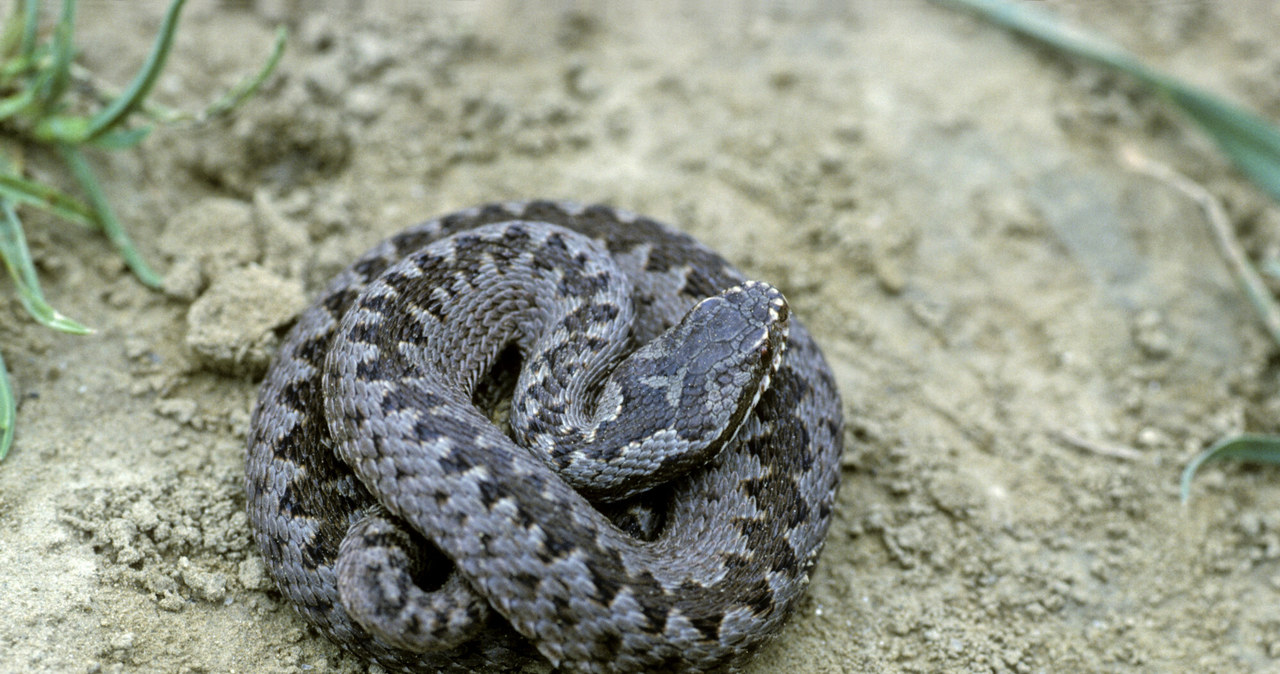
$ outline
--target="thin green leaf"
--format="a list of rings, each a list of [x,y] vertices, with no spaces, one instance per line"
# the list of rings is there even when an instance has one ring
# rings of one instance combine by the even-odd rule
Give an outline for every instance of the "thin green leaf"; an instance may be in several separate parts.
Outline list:
[[[25,0],[23,15],[23,25],[22,38],[19,49],[19,57],[30,61],[35,52],[39,18],[39,0]]]
[[[256,92],[276,68],[283,55],[287,41],[288,33],[287,29],[281,25],[277,30],[271,53],[267,61],[258,73],[243,80],[216,101],[208,106],[201,115],[202,120],[212,119],[225,114],[236,108],[245,100]]]
[[[9,15],[5,20],[3,28],[0,34],[0,56],[7,60],[20,56],[15,49],[20,48],[25,23],[24,12],[26,8],[25,4],[21,2],[15,2]]]
[[[36,39],[39,19],[39,0],[22,0],[13,4],[12,11],[4,23],[3,34],[0,38],[0,55],[8,62],[21,62],[25,65],[29,64],[35,52]]]
[[[9,385],[8,378],[3,359],[0,356],[0,461],[6,457],[12,444],[16,417],[16,404]]]
[[[119,150],[134,147],[147,137],[152,130],[151,126],[144,126],[131,129],[122,129],[110,131],[90,142],[93,146],[108,150]]]
[[[62,15],[55,27],[52,42],[52,62],[44,70],[49,76],[38,93],[39,104],[42,109],[50,112],[55,110],[70,81],[70,65],[76,51],[72,40],[76,5],[76,0],[64,0]]]
[[[31,68],[31,61],[20,57],[13,57],[0,64],[0,83],[7,84],[16,77],[26,74]]]
[[[90,208],[74,198],[52,187],[14,175],[0,172],[0,196],[11,200],[45,210],[72,222],[94,228],[98,227],[95,214]]]
[[[1226,459],[1249,462],[1275,464],[1280,465],[1280,436],[1253,434],[1242,434],[1218,442],[1197,456],[1187,465],[1182,474],[1180,490],[1182,503],[1189,501],[1191,483],[1196,473],[1202,465],[1208,462]]]
[[[36,56],[36,39],[39,17],[39,0],[23,0],[13,4],[13,11],[5,21],[3,34],[0,38],[0,58],[4,59],[0,66],[0,83],[9,84],[11,79],[19,75],[30,71]]]
[[[162,124],[172,124],[186,122],[201,124],[224,115],[234,110],[246,99],[256,93],[274,71],[282,57],[287,44],[288,32],[284,26],[277,29],[272,51],[267,61],[257,74],[247,77],[203,110],[195,113],[188,111],[175,109],[149,101],[143,103],[142,112],[150,118]]]
[[[65,142],[78,144],[82,142],[89,127],[89,120],[83,117],[71,115],[46,114],[41,116],[30,134],[37,142],[49,144]]]
[[[1189,87],[1168,78],[1160,78],[1165,85],[1161,90],[1171,101],[1202,126],[1241,171],[1267,192],[1273,199],[1280,200],[1280,130],[1258,115],[1201,91]]]
[[[34,88],[26,88],[15,94],[0,101],[0,120],[7,119],[28,109],[35,103],[36,99]]]
[[[142,102],[150,91],[162,68],[171,46],[175,32],[180,11],[186,0],[174,0],[167,11],[160,28],[157,39],[145,64],[125,92],[115,99],[110,104],[91,119],[85,136],[81,141],[91,141],[110,130],[126,119]]]
[[[1127,67],[1136,62],[1129,53],[1094,34],[1063,22],[1049,11],[1024,3],[1015,3],[1004,0],[933,0],[936,4],[948,5],[973,12],[988,21],[1012,31],[1028,36],[1070,53],[1103,62],[1114,67]]]
[[[92,330],[55,310],[47,303],[40,288],[34,267],[20,222],[11,202],[0,199],[0,255],[16,287],[19,299],[29,314],[40,323],[53,329],[73,334],[90,334]]]
[[[161,277],[151,269],[134,246],[130,238],[114,215],[99,185],[82,153],[77,149],[69,145],[58,145],[61,155],[80,185],[94,212],[96,221],[113,246],[140,282],[152,288],[159,288],[162,284]]]

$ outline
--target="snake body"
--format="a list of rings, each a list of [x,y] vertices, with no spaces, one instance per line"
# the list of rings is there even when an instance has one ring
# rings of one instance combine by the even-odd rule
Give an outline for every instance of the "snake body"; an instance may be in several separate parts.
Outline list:
[[[532,646],[556,667],[582,672],[705,671],[727,664],[774,632],[802,595],[828,529],[839,479],[842,419],[833,375],[815,344],[775,289],[745,277],[704,245],[658,222],[608,207],[538,201],[484,206],[425,222],[385,240],[340,274],[296,322],[270,367],[253,411],[246,464],[248,516],[267,566],[284,596],[329,638],[390,668],[424,672],[513,668]],[[490,420],[506,395],[509,432]],[[503,371],[515,360],[521,364],[518,376]]]

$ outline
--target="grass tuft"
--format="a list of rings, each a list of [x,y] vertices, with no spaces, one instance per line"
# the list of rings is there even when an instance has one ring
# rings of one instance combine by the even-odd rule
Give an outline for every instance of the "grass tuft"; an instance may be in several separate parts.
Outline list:
[[[18,208],[34,208],[102,233],[141,284],[158,289],[162,280],[140,254],[108,203],[85,155],[85,149],[119,150],[134,147],[147,136],[154,124],[199,123],[229,113],[258,90],[279,63],[287,40],[283,28],[277,32],[273,50],[263,67],[199,113],[183,113],[149,103],[147,99],[170,52],[184,0],[171,1],[147,59],[122,94],[109,96],[75,65],[74,25],[77,1],[63,0],[59,16],[47,38],[41,41],[39,0],[18,0],[0,28],[0,256],[25,310],[41,325],[70,334],[90,334],[93,330],[53,309],[45,300],[30,254]],[[80,198],[25,176],[23,168],[24,152],[48,152],[59,160],[80,189]],[[12,446],[16,421],[16,407],[3,362],[0,358],[0,461]]]

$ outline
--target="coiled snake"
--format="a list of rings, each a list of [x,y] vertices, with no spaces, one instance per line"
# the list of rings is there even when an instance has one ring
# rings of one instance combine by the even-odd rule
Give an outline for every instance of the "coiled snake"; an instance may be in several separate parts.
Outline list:
[[[474,208],[421,224],[385,240],[338,276],[291,330],[270,367],[253,413],[246,465],[248,512],[259,548],[280,590],[301,614],[333,640],[396,669],[463,671],[516,668],[531,644],[556,667],[583,672],[704,671],[723,665],[776,630],[802,594],[828,528],[839,478],[842,413],[832,374],[815,344],[772,287],[749,281],[710,249],[660,223],[607,207],[531,201]],[[513,389],[506,368],[522,362]],[[509,433],[490,420],[509,416]]]

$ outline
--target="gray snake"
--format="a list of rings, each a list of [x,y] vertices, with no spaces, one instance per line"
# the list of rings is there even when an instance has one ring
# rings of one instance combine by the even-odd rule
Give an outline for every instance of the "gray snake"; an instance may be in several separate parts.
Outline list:
[[[715,252],[659,222],[607,207],[539,201],[482,206],[423,223],[385,240],[337,276],[288,333],[268,372],[252,415],[246,463],[247,511],[258,547],[281,592],[306,619],[339,644],[391,668],[424,672],[516,669],[532,646],[556,667],[583,672],[707,671],[733,662],[776,630],[803,593],[829,527],[839,477],[842,431],[840,402],[831,371],[811,338],[773,287],[748,280]]]

